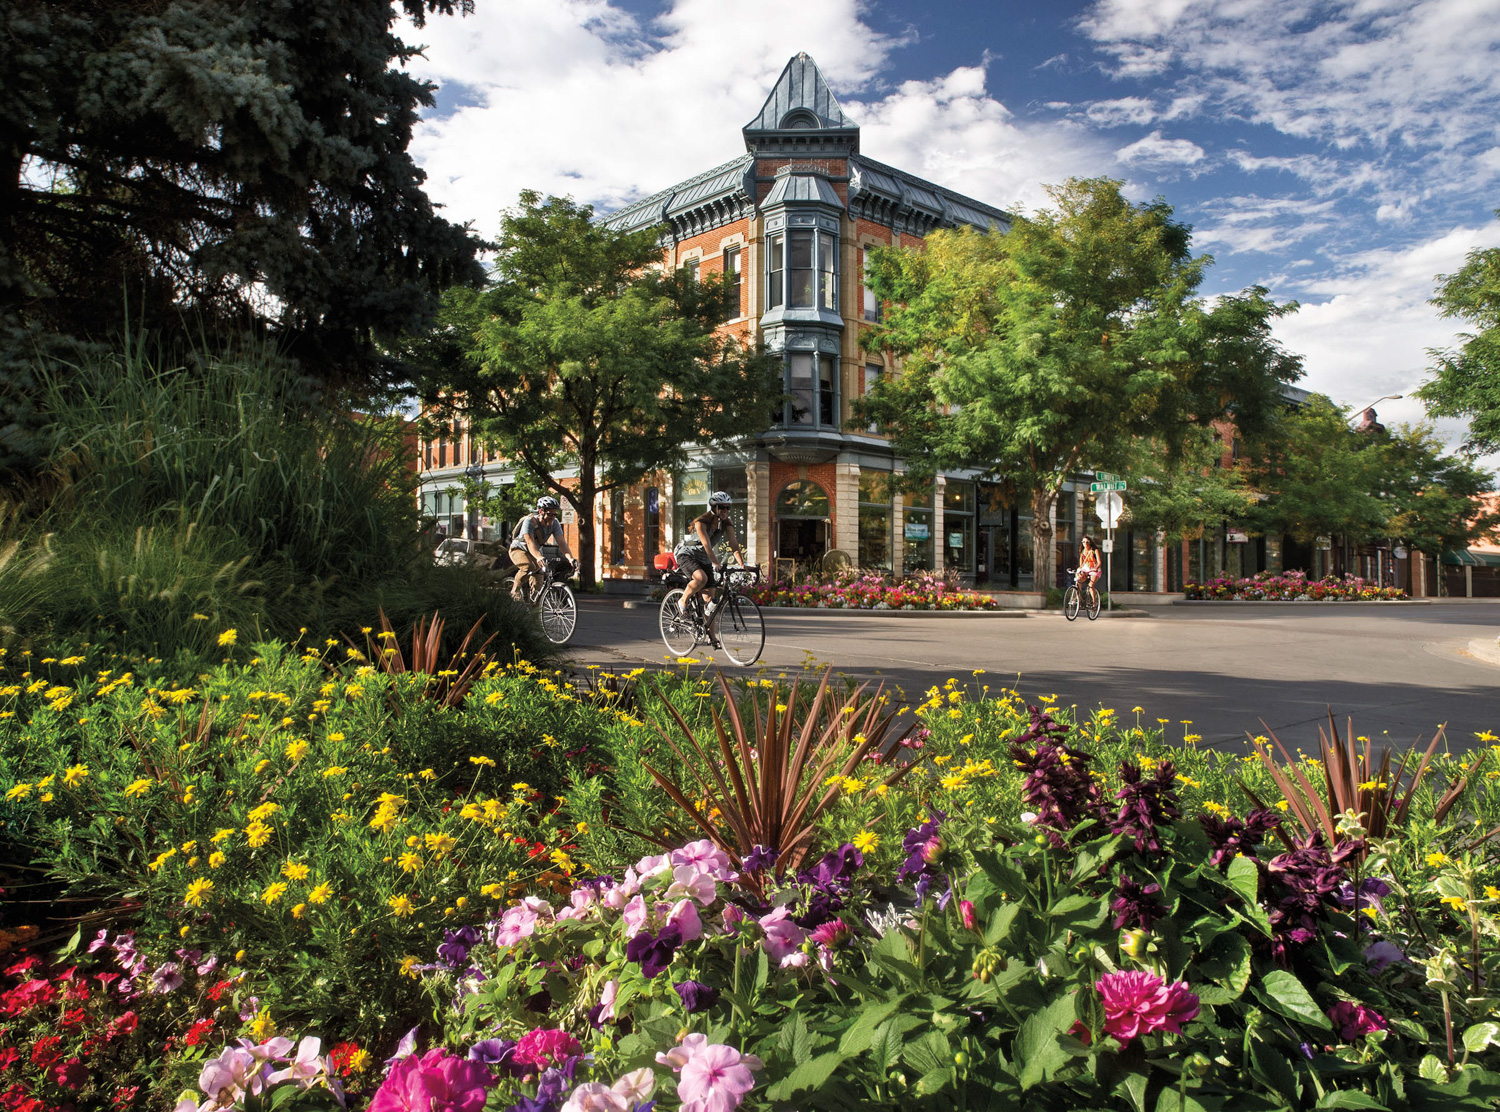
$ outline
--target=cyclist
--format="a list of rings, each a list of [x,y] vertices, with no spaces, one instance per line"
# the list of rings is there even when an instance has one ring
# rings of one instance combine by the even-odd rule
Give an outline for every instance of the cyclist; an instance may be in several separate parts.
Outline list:
[[[536,501],[534,513],[526,516],[518,524],[509,547],[510,557],[518,565],[511,592],[513,598],[522,599],[523,585],[532,573],[540,573],[543,567],[542,544],[555,543],[563,557],[571,561],[576,572],[579,563],[572,555],[562,527],[558,520],[559,502],[551,496],[543,496]]]
[[[719,491],[710,495],[708,511],[690,522],[688,534],[673,552],[679,567],[691,577],[682,595],[682,609],[685,614],[694,613],[688,605],[699,591],[711,592],[714,586],[713,575],[713,551],[720,542],[727,543],[740,564],[744,567],[744,557],[734,528],[729,516],[731,497],[727,492]]]
[[[1093,586],[1097,594],[1097,583],[1101,576],[1101,557],[1093,538],[1086,536],[1082,538],[1082,549],[1076,579],[1076,584],[1081,596],[1084,592],[1085,583]]]

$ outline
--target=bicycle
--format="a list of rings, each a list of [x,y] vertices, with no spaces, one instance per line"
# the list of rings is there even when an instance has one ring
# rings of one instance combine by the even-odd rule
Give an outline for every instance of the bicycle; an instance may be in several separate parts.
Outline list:
[[[537,611],[543,632],[550,643],[557,645],[565,644],[571,637],[576,626],[577,607],[575,598],[566,581],[575,573],[575,565],[566,559],[543,561],[541,572],[531,572],[528,577],[523,596],[525,602]]]
[[[1091,621],[1097,619],[1101,605],[1101,596],[1090,578],[1083,591],[1078,588],[1077,569],[1068,569],[1069,584],[1064,593],[1064,615],[1070,622],[1076,620],[1081,607]]]
[[[746,668],[758,662],[764,646],[764,622],[759,606],[743,589],[758,582],[761,574],[759,566],[735,567],[720,565],[716,570],[717,590],[713,601],[705,607],[701,593],[694,596],[685,612],[682,605],[684,589],[690,579],[676,568],[675,560],[669,557],[664,570],[663,583],[671,588],[662,599],[659,615],[659,626],[666,647],[676,656],[687,656],[700,644],[705,642],[723,651],[732,663]]]

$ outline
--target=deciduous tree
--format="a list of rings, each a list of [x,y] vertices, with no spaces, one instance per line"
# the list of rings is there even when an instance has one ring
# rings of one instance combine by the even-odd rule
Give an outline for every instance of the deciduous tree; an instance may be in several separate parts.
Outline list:
[[[1430,351],[1437,364],[1435,377],[1418,391],[1432,416],[1468,418],[1470,427],[1464,446],[1474,453],[1500,452],[1500,248],[1476,249],[1467,255],[1465,264],[1456,274],[1439,276],[1443,283],[1432,303],[1440,308],[1444,317],[1460,319],[1474,326],[1477,331],[1460,334],[1461,344],[1455,349]]]
[[[411,356],[428,368],[423,388],[429,402],[462,410],[480,439],[575,508],[586,584],[593,582],[594,508],[597,495],[684,461],[688,447],[763,431],[780,392],[779,363],[717,330],[725,316],[727,286],[722,279],[662,271],[659,228],[621,233],[594,221],[591,207],[527,191],[502,223],[496,267],[485,290],[451,290],[436,330],[410,345]],[[564,482],[563,471],[576,473],[576,480]]]
[[[1050,191],[1056,208],[1016,218],[1008,232],[940,231],[928,237],[924,250],[876,250],[867,279],[880,297],[894,304],[886,328],[870,333],[868,341],[902,355],[904,368],[855,405],[856,424],[880,421],[890,432],[912,475],[922,477],[941,467],[979,468],[1012,484],[1030,503],[1038,586],[1054,580],[1051,512],[1062,483],[1081,466],[1123,468],[1138,437],[1153,437],[1175,449],[1188,428],[1231,414],[1238,425],[1250,430],[1272,418],[1279,386],[1300,376],[1300,363],[1270,338],[1271,321],[1296,306],[1274,304],[1259,287],[1207,307],[1196,295],[1208,259],[1190,254],[1190,233],[1163,200],[1132,205],[1111,179],[1072,180]]]

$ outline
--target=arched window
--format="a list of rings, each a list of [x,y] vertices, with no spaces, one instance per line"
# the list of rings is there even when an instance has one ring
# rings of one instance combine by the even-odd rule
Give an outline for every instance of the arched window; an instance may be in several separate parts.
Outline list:
[[[785,486],[775,501],[775,514],[778,519],[801,518],[825,519],[830,515],[830,504],[827,494],[821,486],[810,480],[796,480]]]

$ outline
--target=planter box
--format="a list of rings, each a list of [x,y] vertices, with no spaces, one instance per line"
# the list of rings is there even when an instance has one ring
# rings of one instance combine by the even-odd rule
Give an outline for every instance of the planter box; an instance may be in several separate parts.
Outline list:
[[[1044,593],[1027,591],[976,591],[975,593],[984,595],[995,600],[1004,609],[1038,610],[1044,609],[1045,599]]]

